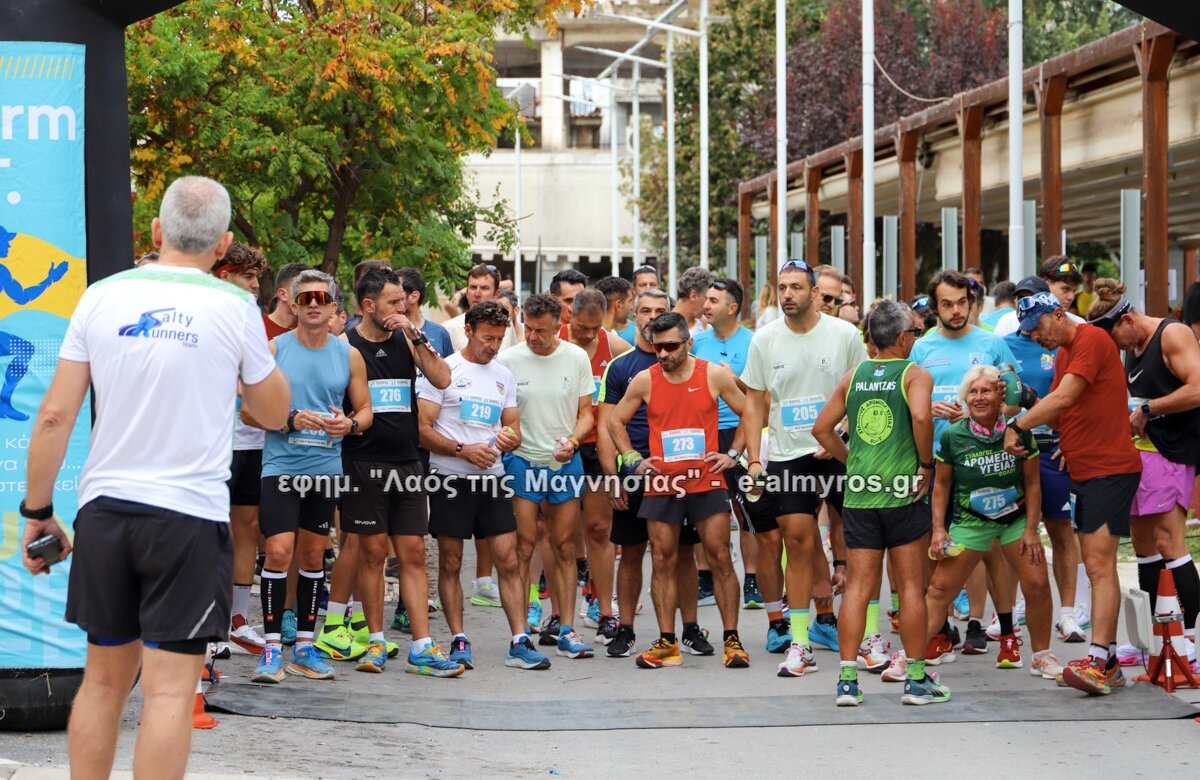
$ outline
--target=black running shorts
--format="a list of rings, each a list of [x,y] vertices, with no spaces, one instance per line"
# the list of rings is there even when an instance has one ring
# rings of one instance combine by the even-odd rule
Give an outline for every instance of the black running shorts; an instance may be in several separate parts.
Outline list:
[[[1110,535],[1125,538],[1130,537],[1130,512],[1142,475],[1138,473],[1103,476],[1081,482],[1071,479],[1072,524],[1078,534],[1096,533],[1102,526],[1107,526]]]
[[[227,484],[230,492],[230,502],[232,506],[258,506],[260,501],[262,461],[262,449],[255,450],[234,450],[231,462],[231,477]]]
[[[475,491],[471,489],[472,483],[465,479],[456,479],[449,482],[452,489],[444,488],[429,493],[429,534],[435,537],[443,536],[465,540],[471,538],[484,539],[516,531],[516,522],[511,499],[506,497],[500,485],[501,476],[487,475],[478,480]]]
[[[627,510],[614,509],[610,538],[613,544],[620,546],[633,546],[647,543],[649,539],[646,519],[639,516],[643,500],[642,490],[627,494]],[[684,545],[691,545],[700,543],[699,533],[695,526],[686,522],[681,529],[679,544]]]
[[[425,474],[419,459],[396,464],[343,459],[343,467],[349,479],[350,491],[341,496],[340,529],[346,533],[421,536],[428,531],[428,501],[422,486]]]
[[[846,548],[880,550],[890,549],[910,543],[931,531],[931,514],[929,505],[924,500],[901,507],[873,509],[852,508],[846,507],[841,511]]]
[[[299,528],[318,534],[327,534],[332,526],[337,499],[332,492],[324,487],[313,487],[301,493],[299,489],[293,487],[296,477],[286,476],[263,477],[260,501],[259,525],[264,538],[283,533],[295,533]],[[331,479],[340,480],[340,475]]]

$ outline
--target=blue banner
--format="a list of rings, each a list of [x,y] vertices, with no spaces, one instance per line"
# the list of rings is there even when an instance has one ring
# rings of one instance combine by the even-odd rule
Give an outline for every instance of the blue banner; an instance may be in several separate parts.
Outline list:
[[[0,563],[0,668],[72,668],[84,666],[87,642],[81,631],[63,621],[70,561],[56,565],[49,576],[31,576],[21,565],[20,541],[24,526],[17,509],[25,489],[26,459],[33,420],[52,379],[69,318],[86,286],[86,231],[84,157],[84,47],[72,44],[0,42],[0,369],[3,373],[0,389]],[[71,534],[77,507],[76,483],[87,454],[90,419],[90,398],[81,409],[54,491],[56,515]]]

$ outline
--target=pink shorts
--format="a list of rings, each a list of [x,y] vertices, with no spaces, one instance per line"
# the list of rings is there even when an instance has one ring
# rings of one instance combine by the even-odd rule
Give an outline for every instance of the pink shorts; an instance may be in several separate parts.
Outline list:
[[[1178,505],[1186,512],[1190,504],[1196,468],[1194,465],[1185,465],[1173,463],[1157,452],[1139,451],[1143,466],[1141,480],[1131,507],[1131,516],[1136,517],[1160,514],[1171,511]]]

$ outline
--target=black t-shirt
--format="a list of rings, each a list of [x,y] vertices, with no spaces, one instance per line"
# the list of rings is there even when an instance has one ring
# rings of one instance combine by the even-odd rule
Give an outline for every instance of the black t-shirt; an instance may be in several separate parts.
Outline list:
[[[344,331],[350,346],[358,350],[364,359],[374,416],[372,425],[362,436],[348,436],[343,439],[343,460],[397,463],[418,459],[419,438],[415,389],[417,370],[413,356],[402,332],[393,332],[384,342],[367,341],[355,327]],[[348,396],[344,404],[347,415],[353,410]]]
[[[1200,322],[1200,282],[1194,282],[1187,290],[1185,294],[1182,311],[1182,320],[1184,324],[1191,325],[1196,322]]]

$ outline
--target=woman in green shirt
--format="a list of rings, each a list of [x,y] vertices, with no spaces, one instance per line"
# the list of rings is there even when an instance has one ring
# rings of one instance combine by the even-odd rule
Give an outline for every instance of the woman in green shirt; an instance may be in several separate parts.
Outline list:
[[[1027,605],[1027,620],[1034,657],[1030,673],[1053,680],[1063,668],[1049,649],[1052,605],[1044,552],[1037,529],[1041,519],[1041,492],[1037,446],[1029,432],[1021,432],[1027,455],[1021,460],[1004,451],[1004,436],[1007,426],[1001,414],[1004,398],[1004,384],[996,367],[980,365],[968,370],[959,389],[959,401],[970,414],[943,431],[937,452],[932,504],[931,558],[939,560],[927,592],[928,633],[931,637],[926,652],[927,663],[934,665],[954,661],[953,646],[941,630],[947,607],[984,555],[997,541],[1018,576]],[[1012,621],[1011,598],[996,606],[1001,629],[997,668],[1018,668],[1023,665]],[[1003,601],[1007,594],[992,594]]]

